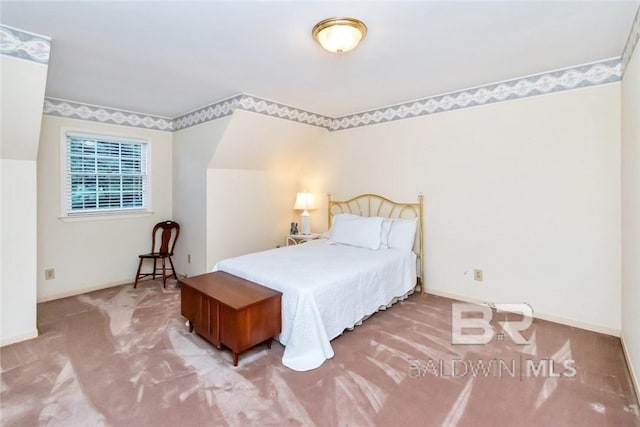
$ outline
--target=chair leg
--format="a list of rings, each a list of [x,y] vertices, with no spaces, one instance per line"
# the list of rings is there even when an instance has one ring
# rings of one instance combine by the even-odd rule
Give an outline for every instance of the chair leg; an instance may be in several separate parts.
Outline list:
[[[143,258],[140,258],[139,265],[137,270],[136,277],[134,283],[134,290],[136,287],[138,282],[139,276],[140,278],[140,273],[143,261]]]
[[[177,280],[178,280],[176,271],[175,270],[174,266],[172,262],[172,258],[169,256],[168,258],[170,263],[174,278]]]
[[[162,270],[163,284],[163,288],[166,288],[166,268],[165,257],[163,257],[162,260]]]
[[[156,263],[157,259],[155,258],[154,257],[153,273],[152,279],[155,280],[156,276]]]

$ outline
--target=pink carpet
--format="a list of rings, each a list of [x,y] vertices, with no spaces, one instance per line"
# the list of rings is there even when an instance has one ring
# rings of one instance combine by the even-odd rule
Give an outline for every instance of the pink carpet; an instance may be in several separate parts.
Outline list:
[[[451,345],[451,299],[415,294],[332,341],[336,356],[311,372],[295,372],[281,365],[283,349],[277,342],[270,351],[263,344],[240,356],[239,367],[232,367],[230,352],[217,350],[196,335],[189,334],[180,315],[179,289],[164,289],[156,282],[143,282],[136,288],[122,286],[38,305],[39,338],[1,348],[0,422],[5,426],[64,425],[82,426],[111,425],[195,426],[200,425],[403,426],[640,426],[639,408],[618,338],[537,320],[527,332],[530,345],[516,345],[507,338],[487,345]],[[574,360],[575,376],[562,363]],[[531,362],[538,370],[536,375],[525,369]]]

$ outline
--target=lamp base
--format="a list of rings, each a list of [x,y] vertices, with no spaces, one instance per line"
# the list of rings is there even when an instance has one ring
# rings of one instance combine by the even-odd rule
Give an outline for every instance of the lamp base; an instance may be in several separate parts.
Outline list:
[[[307,235],[311,234],[310,227],[310,216],[309,214],[306,210],[301,216],[301,224],[300,233],[303,235]]]

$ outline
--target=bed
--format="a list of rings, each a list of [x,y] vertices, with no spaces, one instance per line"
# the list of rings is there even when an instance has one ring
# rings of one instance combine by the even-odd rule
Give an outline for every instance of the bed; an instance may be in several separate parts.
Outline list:
[[[398,203],[374,194],[364,194],[345,201],[333,201],[329,195],[328,210],[329,235],[325,238],[291,246],[259,252],[220,261],[213,269],[232,274],[282,292],[282,331],[277,340],[285,346],[282,363],[295,371],[306,371],[316,368],[334,355],[330,341],[379,310],[407,297],[419,286],[421,292],[424,287],[420,279],[423,269],[422,215],[423,197],[419,194],[417,203]]]

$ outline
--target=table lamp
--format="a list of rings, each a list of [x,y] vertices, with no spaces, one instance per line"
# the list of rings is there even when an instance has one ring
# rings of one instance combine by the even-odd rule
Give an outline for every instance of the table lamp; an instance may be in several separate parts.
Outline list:
[[[297,194],[296,200],[293,209],[296,210],[303,210],[300,221],[301,221],[301,231],[300,229],[302,235],[310,235],[310,215],[308,211],[309,210],[315,209],[315,207],[312,193],[302,192]]]

